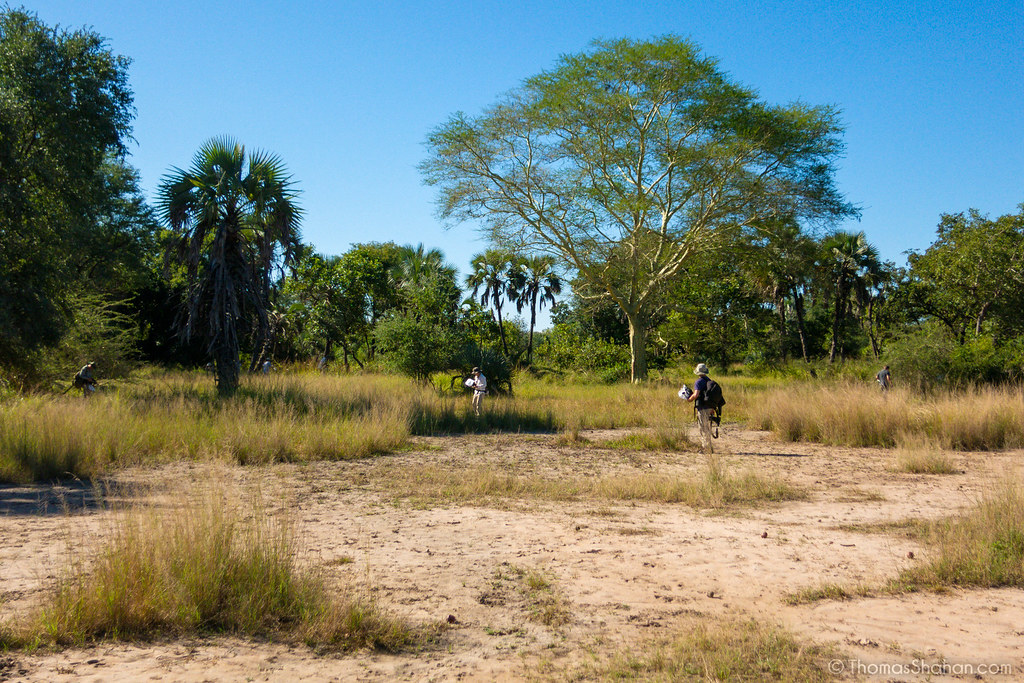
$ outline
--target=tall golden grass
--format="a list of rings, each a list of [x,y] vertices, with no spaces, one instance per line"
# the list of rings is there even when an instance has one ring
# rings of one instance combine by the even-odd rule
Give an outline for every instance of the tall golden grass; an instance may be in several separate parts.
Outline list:
[[[582,385],[534,380],[519,382],[515,397],[488,396],[483,416],[474,415],[467,396],[444,394],[400,377],[379,375],[342,376],[295,372],[245,377],[235,398],[219,399],[210,375],[153,371],[86,401],[74,396],[10,398],[0,402],[0,481],[23,482],[72,476],[90,478],[127,465],[153,464],[183,459],[229,461],[243,464],[359,458],[402,449],[413,435],[508,432],[562,432],[564,444],[587,445],[579,435],[583,429],[652,428],[653,434],[639,435],[619,444],[627,448],[688,449],[685,431],[693,417],[690,407],[676,397],[676,384],[667,380],[640,385]],[[998,449],[1024,445],[1024,392],[1020,389],[980,389],[921,397],[898,391],[883,396],[869,388],[848,383],[787,382],[784,388],[769,379],[725,378],[727,393],[726,420],[747,419],[754,428],[770,429],[783,438],[856,446],[890,446],[927,441],[944,450]]]
[[[368,646],[394,651],[423,642],[436,627],[413,627],[385,613],[372,600],[354,590],[332,591],[317,568],[301,562],[294,529],[286,518],[270,516],[256,497],[239,506],[237,497],[216,486],[187,491],[160,505],[139,505],[116,511],[107,538],[96,547],[76,545],[69,549],[69,568],[59,579],[38,613],[9,628],[10,642],[25,644],[79,645],[97,641],[192,635],[215,632],[304,642],[315,646],[345,649]]]
[[[890,447],[930,440],[939,448],[951,450],[991,450],[1024,446],[1024,389],[1000,387],[977,388],[922,396],[903,391],[893,391],[883,395],[875,389],[855,385],[792,384],[786,387],[764,391],[756,400],[748,400],[745,408],[750,425],[756,428],[770,430],[783,439],[813,441],[834,445]]]
[[[506,432],[554,432],[569,424],[582,428],[632,427],[666,422],[664,415],[680,412],[675,394],[650,387],[560,387],[539,382],[527,383],[516,397],[489,396],[482,416],[473,415],[468,396],[446,395],[399,377],[379,375],[326,376],[312,373],[290,373],[245,377],[237,394],[231,399],[219,399],[211,377],[195,373],[152,372],[135,382],[126,382],[86,401],[77,396],[35,397],[0,402],[0,481],[23,482],[73,476],[88,479],[122,466],[159,463],[183,459],[229,461],[243,464],[359,458],[404,448],[411,435]]]

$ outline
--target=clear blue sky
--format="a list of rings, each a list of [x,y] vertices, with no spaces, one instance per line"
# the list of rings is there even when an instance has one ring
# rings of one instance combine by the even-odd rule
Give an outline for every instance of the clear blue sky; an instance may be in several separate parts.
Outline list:
[[[905,251],[929,246],[940,214],[976,208],[993,217],[1013,212],[1024,199],[1024,4],[1023,0],[917,1],[810,0],[789,2],[745,2],[598,0],[404,2],[376,0],[218,2],[123,0],[45,0],[25,5],[48,24],[74,28],[89,26],[108,39],[111,49],[134,60],[129,73],[138,111],[131,156],[149,196],[170,166],[188,167],[197,148],[210,137],[227,134],[248,145],[280,154],[302,190],[305,239],[326,254],[343,253],[353,242],[392,241],[439,247],[464,274],[471,256],[486,247],[469,224],[446,231],[435,218],[433,190],[423,185],[416,166],[423,159],[425,135],[457,110],[476,113],[527,77],[552,66],[559,55],[581,51],[595,38],[647,38],[671,33],[694,40],[737,81],[758,90],[765,101],[836,105],[842,112],[847,150],[838,175],[840,189],[863,210],[862,219],[842,227],[865,232],[884,258],[903,264]]]

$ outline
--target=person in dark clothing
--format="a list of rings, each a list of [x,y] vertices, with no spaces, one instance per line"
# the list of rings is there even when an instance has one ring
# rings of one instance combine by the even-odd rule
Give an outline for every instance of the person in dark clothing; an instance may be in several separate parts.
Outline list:
[[[713,452],[712,441],[712,417],[715,411],[714,407],[708,406],[704,403],[709,381],[708,369],[705,363],[699,363],[693,373],[699,377],[695,382],[693,392],[687,400],[695,403],[698,423],[700,431],[702,450],[709,454]]]
[[[89,362],[79,370],[74,377],[73,384],[74,388],[81,388],[83,393],[83,397],[87,398],[96,391],[97,383],[94,372],[96,368],[95,362]]]

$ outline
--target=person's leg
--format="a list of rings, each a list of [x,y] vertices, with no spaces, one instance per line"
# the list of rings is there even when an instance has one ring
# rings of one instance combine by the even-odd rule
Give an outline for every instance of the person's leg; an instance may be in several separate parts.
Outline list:
[[[483,394],[480,392],[474,392],[473,401],[473,405],[474,411],[476,415],[480,415],[483,397]]]
[[[710,415],[711,409],[701,409],[697,411],[702,450],[707,453],[713,453],[712,440],[712,432]]]

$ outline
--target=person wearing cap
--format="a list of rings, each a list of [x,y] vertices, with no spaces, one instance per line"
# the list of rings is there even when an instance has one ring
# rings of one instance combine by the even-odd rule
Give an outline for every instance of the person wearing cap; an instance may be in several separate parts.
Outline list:
[[[487,392],[487,382],[486,378],[481,372],[479,367],[474,367],[472,371],[472,382],[471,387],[473,390],[473,398],[472,402],[475,413],[478,417],[481,413],[483,398]]]
[[[83,393],[83,397],[88,398],[90,394],[96,391],[97,382],[94,375],[94,371],[96,368],[96,362],[89,362],[79,370],[74,377],[73,384],[74,388],[81,388]]]
[[[705,363],[699,363],[694,370],[694,374],[698,377],[694,384],[694,389],[687,402],[695,402],[697,417],[700,433],[702,449],[707,453],[713,453],[712,440],[712,416],[714,408],[705,406],[703,400],[709,383],[708,368]]]

